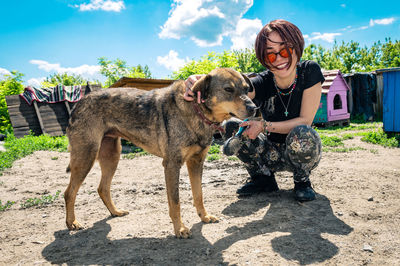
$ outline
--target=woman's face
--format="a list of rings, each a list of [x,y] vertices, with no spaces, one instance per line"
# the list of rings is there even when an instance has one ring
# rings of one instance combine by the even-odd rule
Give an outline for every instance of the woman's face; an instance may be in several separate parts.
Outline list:
[[[293,48],[291,55],[292,57],[292,63],[289,69],[288,67],[289,61],[289,57],[285,58],[278,54],[276,55],[276,59],[272,64],[266,59],[267,65],[274,67],[269,69],[276,77],[280,78],[284,78],[288,77],[295,71],[296,67],[297,57]],[[281,37],[277,32],[274,31],[269,34],[267,41],[266,50],[267,54],[272,52],[275,53],[279,53],[285,46]]]

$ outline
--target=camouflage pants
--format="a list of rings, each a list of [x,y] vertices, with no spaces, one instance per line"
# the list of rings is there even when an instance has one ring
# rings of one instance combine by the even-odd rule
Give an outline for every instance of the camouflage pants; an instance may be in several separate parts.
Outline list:
[[[310,172],[317,166],[321,158],[321,140],[317,132],[309,126],[302,125],[294,128],[287,136],[285,143],[276,143],[269,140],[264,134],[260,133],[256,139],[252,140],[242,136],[241,139],[241,146],[236,156],[244,163],[247,170],[251,176],[260,175],[270,175],[276,172],[283,171],[293,172],[294,182],[304,182],[309,181]],[[231,119],[225,123],[226,132],[223,136],[225,140],[232,136],[238,130],[241,120]]]

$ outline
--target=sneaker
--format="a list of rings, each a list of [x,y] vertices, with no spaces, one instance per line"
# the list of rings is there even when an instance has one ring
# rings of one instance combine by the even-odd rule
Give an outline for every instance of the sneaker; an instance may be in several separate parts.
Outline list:
[[[314,200],[316,196],[315,192],[311,186],[311,182],[309,181],[305,182],[301,182],[295,183],[294,191],[295,193],[295,199],[300,202],[309,201],[310,201]]]
[[[248,182],[236,191],[236,193],[240,196],[250,196],[257,193],[266,192],[271,192],[278,191],[279,189],[275,179],[274,175],[269,176],[261,175],[257,175],[255,176],[250,178]]]

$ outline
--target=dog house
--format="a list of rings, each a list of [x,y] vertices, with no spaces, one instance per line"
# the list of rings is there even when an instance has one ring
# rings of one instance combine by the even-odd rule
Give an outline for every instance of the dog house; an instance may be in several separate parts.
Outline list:
[[[328,71],[323,71],[323,73],[325,80],[322,86],[322,92],[320,104],[313,122],[315,124],[324,126],[329,125],[329,126],[340,125],[348,125],[350,121],[350,113],[348,112],[347,99],[347,93],[349,88],[340,70],[330,70]]]

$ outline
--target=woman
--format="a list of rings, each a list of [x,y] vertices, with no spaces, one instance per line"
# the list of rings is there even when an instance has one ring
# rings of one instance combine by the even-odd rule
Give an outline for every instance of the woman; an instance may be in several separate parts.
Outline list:
[[[257,58],[267,70],[251,78],[254,89],[247,94],[260,108],[263,120],[259,121],[255,120],[243,122],[232,119],[225,123],[226,133],[225,138],[229,138],[240,127],[247,127],[242,136],[240,149],[236,153],[237,157],[245,163],[246,168],[250,175],[250,181],[236,191],[240,197],[260,192],[270,192],[279,190],[273,173],[280,171],[289,171],[293,173],[294,183],[295,199],[299,201],[309,201],[315,199],[315,193],[312,187],[309,178],[311,170],[317,166],[321,157],[321,141],[317,133],[310,127],[319,106],[324,77],[318,64],[312,61],[300,61],[304,47],[304,41],[301,31],[293,24],[284,20],[274,20],[264,26],[257,36],[255,50]],[[188,79],[186,83],[189,88],[197,76]],[[190,100],[192,93],[189,89],[185,94],[185,98]]]

